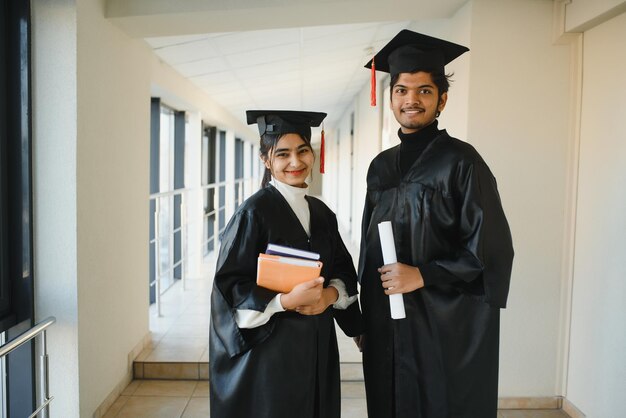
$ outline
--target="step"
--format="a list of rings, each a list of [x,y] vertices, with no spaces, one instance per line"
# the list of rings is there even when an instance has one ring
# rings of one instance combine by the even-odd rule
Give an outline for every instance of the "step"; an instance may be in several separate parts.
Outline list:
[[[169,362],[159,361],[134,361],[133,366],[133,376],[135,380],[151,379],[168,380],[209,380],[209,366],[208,362],[193,362],[173,361]],[[340,365],[340,373],[342,382],[363,382],[363,372],[361,363],[357,362],[342,362]]]

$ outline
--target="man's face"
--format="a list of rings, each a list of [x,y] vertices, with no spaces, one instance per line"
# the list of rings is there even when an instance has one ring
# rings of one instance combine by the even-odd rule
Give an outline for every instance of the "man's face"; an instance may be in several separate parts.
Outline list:
[[[391,108],[397,121],[400,123],[402,132],[406,134],[416,132],[427,126],[435,120],[437,112],[441,112],[444,108],[447,100],[447,93],[443,93],[440,99],[438,90],[432,79],[431,74],[426,72],[418,72],[414,73],[400,73],[397,83],[392,87],[391,104]]]

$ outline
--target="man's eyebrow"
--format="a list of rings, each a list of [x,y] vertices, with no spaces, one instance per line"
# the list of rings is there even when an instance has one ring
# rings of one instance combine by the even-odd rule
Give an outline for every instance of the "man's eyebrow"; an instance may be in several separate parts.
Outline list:
[[[424,88],[426,87],[430,88],[434,88],[435,86],[431,84],[425,84],[414,87],[416,88]],[[409,88],[406,86],[401,84],[398,84],[394,85],[394,88],[398,87],[407,88]]]

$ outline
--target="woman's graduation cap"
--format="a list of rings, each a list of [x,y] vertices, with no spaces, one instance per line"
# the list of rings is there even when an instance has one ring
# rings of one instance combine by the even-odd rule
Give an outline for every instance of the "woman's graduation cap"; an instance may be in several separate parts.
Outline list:
[[[257,123],[261,137],[265,133],[282,135],[290,133],[298,134],[306,138],[310,141],[311,137],[311,127],[316,127],[320,125],[327,114],[322,112],[297,111],[283,110],[248,110],[246,113],[248,125]],[[322,127],[321,138],[320,163],[320,172],[324,174],[324,131]]]
[[[392,77],[401,73],[410,73],[418,71],[444,71],[444,66],[469,50],[467,47],[405,29],[400,32],[371,59],[364,67],[372,69],[372,85],[371,101],[372,106],[376,106],[376,85],[375,74],[376,70],[390,73]]]

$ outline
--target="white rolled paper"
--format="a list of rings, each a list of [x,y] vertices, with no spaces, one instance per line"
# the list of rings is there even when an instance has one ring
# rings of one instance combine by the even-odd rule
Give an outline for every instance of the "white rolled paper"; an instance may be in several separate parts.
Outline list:
[[[392,226],[390,221],[386,221],[378,223],[379,234],[380,238],[384,265],[397,263],[397,258],[393,233]],[[403,298],[403,294],[394,294],[389,296],[391,315],[392,319],[404,319],[406,316]]]

